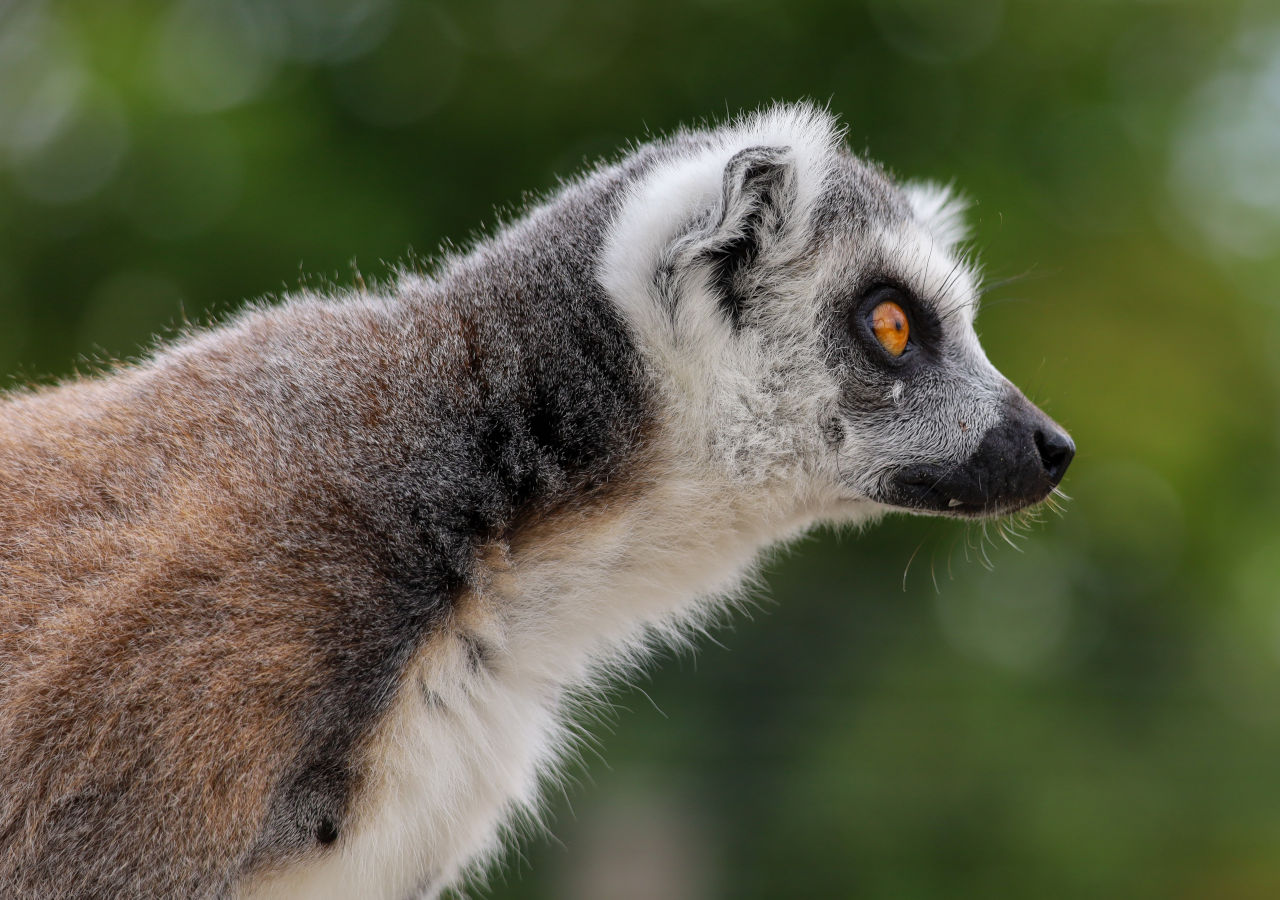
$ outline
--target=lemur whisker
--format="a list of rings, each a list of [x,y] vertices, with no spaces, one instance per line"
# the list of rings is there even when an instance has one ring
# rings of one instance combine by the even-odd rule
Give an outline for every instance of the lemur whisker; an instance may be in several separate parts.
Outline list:
[[[989,293],[1012,284],[1020,283],[1030,279],[1035,271],[1034,265],[1021,272],[995,279],[988,279],[984,278],[981,282],[978,292],[985,297]]]
[[[922,537],[909,557],[904,569],[902,579],[902,592],[907,594],[907,579],[912,564],[917,555],[924,545],[926,539]]]

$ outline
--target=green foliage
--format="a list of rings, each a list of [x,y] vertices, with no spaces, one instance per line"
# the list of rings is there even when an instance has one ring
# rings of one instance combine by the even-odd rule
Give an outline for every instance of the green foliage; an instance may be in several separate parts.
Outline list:
[[[601,741],[609,767],[590,754],[550,816],[559,844],[536,836],[488,892],[493,897],[1280,897],[1280,476],[1280,307],[1280,16],[1261,2],[1110,3],[779,0],[502,0],[427,4],[400,0],[190,0],[0,6],[0,369],[17,383],[140,352],[153,333],[304,284],[386,278],[393,263],[431,255],[592,159],[635,137],[785,97],[827,100],[849,126],[849,141],[905,176],[953,180],[972,197],[975,240],[993,284],[979,323],[991,358],[1074,433],[1080,452],[1063,488],[1075,499],[1009,547],[995,532],[900,518],[858,537],[812,539],[770,569],[771,599],[692,656],[669,661],[644,692],[624,691]]]

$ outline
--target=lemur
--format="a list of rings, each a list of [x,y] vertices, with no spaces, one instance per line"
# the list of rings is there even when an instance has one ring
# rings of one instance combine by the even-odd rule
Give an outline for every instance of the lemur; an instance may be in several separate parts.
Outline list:
[[[865,523],[892,509],[969,518],[1001,514],[1044,500],[1074,456],[1072,439],[988,363],[973,330],[979,279],[963,248],[962,205],[937,185],[901,185],[850,152],[832,115],[802,104],[774,106],[718,126],[651,141],[583,175],[468,250],[442,259],[431,275],[402,271],[384,288],[299,294],[172,340],[145,359],[96,377],[12,393],[0,403],[0,895],[9,898],[436,898],[494,856],[510,822],[537,807],[540,781],[566,745],[568,711],[581,688],[630,669],[654,646],[706,621],[738,590],[761,551],[821,523]]]

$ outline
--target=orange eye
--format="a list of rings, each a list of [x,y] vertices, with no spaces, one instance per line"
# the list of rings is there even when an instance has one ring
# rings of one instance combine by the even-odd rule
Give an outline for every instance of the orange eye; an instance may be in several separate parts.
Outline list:
[[[871,315],[871,325],[876,338],[891,356],[898,357],[904,352],[909,338],[909,324],[904,310],[897,303],[890,301],[883,301],[875,307]]]

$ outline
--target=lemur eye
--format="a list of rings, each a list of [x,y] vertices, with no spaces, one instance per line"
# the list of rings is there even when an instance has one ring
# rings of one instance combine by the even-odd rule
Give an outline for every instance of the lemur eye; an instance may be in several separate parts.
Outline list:
[[[909,323],[903,308],[895,302],[886,300],[880,303],[872,310],[871,317],[872,330],[876,338],[885,350],[893,357],[900,357],[905,350],[909,336]]]

